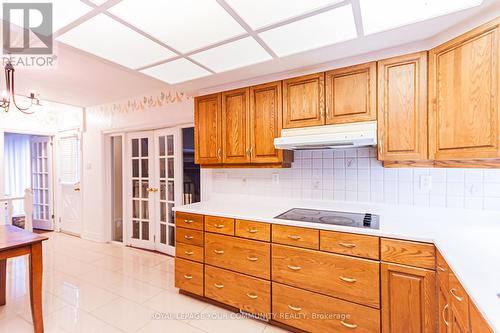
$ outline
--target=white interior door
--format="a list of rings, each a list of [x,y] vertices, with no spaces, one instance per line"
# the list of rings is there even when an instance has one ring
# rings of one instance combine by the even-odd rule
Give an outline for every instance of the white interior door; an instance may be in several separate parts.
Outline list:
[[[31,137],[31,153],[32,187],[34,196],[33,219],[33,227],[39,229],[50,230],[54,230],[53,192],[52,179],[53,174],[52,163],[53,158],[52,137]]]
[[[128,195],[129,201],[127,205],[128,209],[126,228],[128,244],[132,246],[148,249],[155,249],[155,221],[156,221],[153,195],[157,190],[154,186],[155,176],[154,172],[155,168],[153,156],[154,154],[154,133],[150,131],[148,132],[131,133],[127,135],[127,158],[129,165],[128,169],[129,173]]]
[[[59,163],[58,174],[60,194],[60,227],[61,231],[79,235],[81,234],[82,220],[82,197],[80,185],[81,179],[80,157],[81,155],[80,140],[78,132],[73,134],[59,137],[57,146]]]
[[[155,131],[155,158],[156,180],[155,184],[159,185],[159,192],[154,192],[155,208],[157,212],[156,235],[155,244],[158,251],[172,255],[175,255],[175,225],[174,214],[172,208],[176,205],[180,203],[182,186],[182,166],[180,156],[182,148],[180,137],[180,129],[176,128],[169,128]]]

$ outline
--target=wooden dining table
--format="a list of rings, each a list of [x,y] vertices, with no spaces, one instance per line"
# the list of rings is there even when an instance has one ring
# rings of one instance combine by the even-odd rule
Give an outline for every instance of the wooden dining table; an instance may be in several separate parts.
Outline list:
[[[30,300],[31,310],[35,333],[42,333],[44,329],[42,311],[42,281],[43,269],[42,242],[48,239],[47,237],[27,231],[11,225],[0,225],[0,306],[6,305],[7,259],[25,255],[29,255],[29,278]]]

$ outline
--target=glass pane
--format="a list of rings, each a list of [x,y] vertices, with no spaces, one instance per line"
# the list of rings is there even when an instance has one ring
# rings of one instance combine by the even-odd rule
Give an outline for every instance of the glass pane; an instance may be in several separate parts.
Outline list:
[[[148,139],[146,138],[142,138],[141,141],[141,156],[143,157],[147,157],[148,155]]]
[[[159,152],[160,156],[165,156],[165,138],[166,137],[162,136],[160,137],[159,138]]]
[[[142,219],[147,220],[149,219],[149,202],[147,201],[142,201]]]
[[[149,174],[148,165],[148,159],[142,159],[141,162],[141,176],[144,178],[148,178]]]
[[[170,201],[174,201],[174,181],[168,181],[168,200]]]
[[[48,160],[49,159],[45,158],[43,160],[43,170],[44,172],[48,172]]]
[[[168,226],[168,236],[169,240],[168,245],[173,246],[175,246],[175,231],[173,226]]]
[[[160,224],[160,243],[165,244],[166,244],[166,235],[167,229],[165,224]]]
[[[47,189],[49,188],[48,174],[45,174],[44,177],[44,188]]]
[[[166,182],[164,181],[160,181],[160,200],[166,200]]]
[[[174,154],[174,148],[173,139],[173,135],[169,135],[168,137],[167,135],[167,154],[170,156]]]
[[[132,157],[139,157],[139,140],[137,139],[132,139]]]
[[[174,224],[175,223],[173,207],[174,207],[174,204],[172,203],[168,203],[168,212],[169,220],[168,222],[172,224]]]
[[[160,221],[162,222],[166,222],[166,207],[165,203],[160,203]]]
[[[44,176],[40,174],[39,176],[38,174],[39,182],[39,188],[44,188],[43,177]]]
[[[138,198],[140,197],[139,190],[139,181],[137,180],[133,180],[133,198]]]
[[[139,239],[139,221],[133,221],[133,223],[132,238],[137,239]]]
[[[174,159],[172,158],[168,158],[168,178],[174,178]]]
[[[132,176],[135,177],[139,177],[139,160],[132,160]]]
[[[142,240],[149,240],[149,223],[147,222],[142,222]]]
[[[45,215],[44,219],[48,219],[50,218],[49,215],[49,207],[47,204],[45,207],[44,215]]]
[[[148,181],[142,181],[141,184],[141,197],[143,198],[147,198],[149,197],[149,193],[147,189],[148,189],[149,185]]]
[[[139,208],[140,201],[136,200],[133,200],[133,215],[132,213],[133,218],[140,218],[140,206]]]
[[[164,178],[166,177],[165,162],[165,158],[160,158],[160,178]]]

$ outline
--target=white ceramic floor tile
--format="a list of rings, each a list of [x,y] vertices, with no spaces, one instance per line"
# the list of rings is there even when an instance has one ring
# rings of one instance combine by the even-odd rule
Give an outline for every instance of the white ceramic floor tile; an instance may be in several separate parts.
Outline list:
[[[193,320],[188,323],[191,325],[209,333],[231,333],[235,332],[242,333],[262,333],[267,325],[264,323],[256,320],[240,317],[239,314],[235,313],[210,305],[201,313],[201,318]]]
[[[189,325],[185,323],[175,320],[152,320],[144,327],[137,332],[140,333],[157,333],[161,332],[184,333],[205,333],[205,332]]]
[[[191,321],[191,315],[195,315],[200,313],[209,306],[208,303],[198,300],[194,298],[179,294],[175,292],[168,291],[164,291],[142,304],[160,313],[171,315],[175,319],[186,321]]]
[[[143,327],[151,321],[153,317],[154,311],[129,300],[123,298],[119,298],[106,305],[95,310],[92,313],[98,318],[109,324],[119,328],[127,332],[135,332]]]
[[[45,320],[45,326],[49,329],[55,330],[56,329],[71,333],[118,333],[123,331],[78,308],[70,306],[67,306],[49,316]]]

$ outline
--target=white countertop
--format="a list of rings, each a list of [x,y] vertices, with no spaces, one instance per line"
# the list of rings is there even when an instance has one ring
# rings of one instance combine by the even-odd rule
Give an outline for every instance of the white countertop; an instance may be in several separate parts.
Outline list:
[[[500,261],[500,212],[465,210],[458,210],[447,208],[429,208],[405,206],[396,206],[356,203],[294,200],[245,196],[233,197],[219,197],[208,201],[173,208],[175,211],[218,216],[327,230],[333,230],[434,243],[458,278],[476,305],[495,332],[500,333]],[[274,217],[292,208],[306,208],[371,213],[380,215],[380,228],[376,230],[274,219]]]

